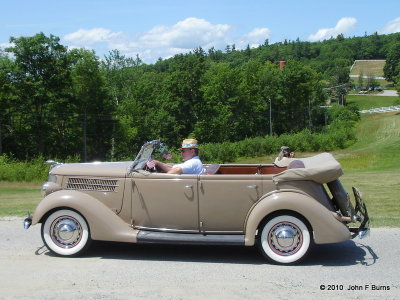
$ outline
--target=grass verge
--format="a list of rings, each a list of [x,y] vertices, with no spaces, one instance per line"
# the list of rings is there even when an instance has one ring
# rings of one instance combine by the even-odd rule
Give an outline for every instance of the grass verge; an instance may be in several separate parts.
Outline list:
[[[19,182],[0,182],[0,216],[25,216],[29,212],[33,212],[41,198],[40,184],[29,183]]]

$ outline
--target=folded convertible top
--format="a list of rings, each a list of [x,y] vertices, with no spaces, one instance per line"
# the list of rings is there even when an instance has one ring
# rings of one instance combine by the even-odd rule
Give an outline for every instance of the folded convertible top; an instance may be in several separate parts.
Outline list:
[[[295,160],[289,165],[287,170],[273,176],[273,182],[280,182],[298,180],[310,180],[314,181],[318,183],[325,183],[333,181],[340,177],[343,173],[340,163],[329,153],[323,153],[307,158],[300,158]],[[301,161],[304,165],[304,167],[296,168],[291,168],[291,165],[296,165],[296,161]]]

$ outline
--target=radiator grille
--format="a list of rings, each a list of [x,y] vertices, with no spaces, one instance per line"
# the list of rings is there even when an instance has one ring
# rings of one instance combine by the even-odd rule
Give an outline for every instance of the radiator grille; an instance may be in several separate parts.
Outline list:
[[[68,180],[67,185],[67,189],[82,190],[90,191],[113,192],[115,191],[118,186],[118,184],[117,186],[118,180],[114,179],[110,179],[88,178],[78,178],[70,177]]]

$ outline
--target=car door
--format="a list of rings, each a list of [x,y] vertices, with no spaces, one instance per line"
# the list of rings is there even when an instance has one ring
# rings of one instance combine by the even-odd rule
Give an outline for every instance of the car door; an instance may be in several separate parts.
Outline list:
[[[133,175],[132,188],[132,220],[134,228],[143,229],[180,232],[199,232],[198,207],[198,175],[181,175],[154,173],[145,174],[136,173]]]
[[[219,175],[200,175],[199,188],[199,214],[200,228],[201,232],[216,233],[242,233],[244,230],[244,225],[246,217],[250,209],[258,200],[262,194],[262,186],[261,175],[256,174],[252,175]]]

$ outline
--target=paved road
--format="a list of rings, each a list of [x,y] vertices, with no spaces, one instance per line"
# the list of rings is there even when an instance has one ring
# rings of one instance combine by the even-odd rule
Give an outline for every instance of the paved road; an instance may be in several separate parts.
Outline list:
[[[398,94],[396,90],[384,90],[380,93],[376,94],[349,94],[351,95],[368,96],[387,96],[394,97],[398,96]]]
[[[347,299],[400,299],[400,228],[392,229],[372,229],[371,234],[367,239],[350,241],[333,245],[316,246],[309,257],[299,266],[280,266],[266,264],[256,247],[226,247],[137,245],[99,242],[95,243],[84,257],[76,258],[60,258],[52,256],[45,248],[40,238],[40,226],[34,226],[27,230],[22,229],[22,218],[2,218],[0,222],[0,299],[245,299],[318,299],[322,298]]]

